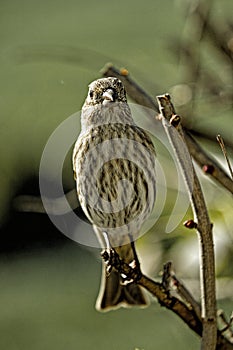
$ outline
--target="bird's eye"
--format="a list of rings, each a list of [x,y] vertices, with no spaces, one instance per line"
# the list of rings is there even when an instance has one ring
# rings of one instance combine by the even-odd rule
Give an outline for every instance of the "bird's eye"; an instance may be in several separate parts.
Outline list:
[[[90,98],[93,98],[94,94],[94,91],[92,89],[89,93]]]

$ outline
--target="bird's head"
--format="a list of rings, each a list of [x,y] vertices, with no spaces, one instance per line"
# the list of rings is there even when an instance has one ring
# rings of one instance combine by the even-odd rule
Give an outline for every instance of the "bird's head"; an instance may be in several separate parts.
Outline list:
[[[89,86],[89,90],[88,95],[85,102],[85,107],[94,106],[99,104],[103,105],[107,105],[110,104],[114,102],[127,102],[125,89],[121,81],[118,79],[114,77],[107,77],[109,78],[104,78],[93,81]]]

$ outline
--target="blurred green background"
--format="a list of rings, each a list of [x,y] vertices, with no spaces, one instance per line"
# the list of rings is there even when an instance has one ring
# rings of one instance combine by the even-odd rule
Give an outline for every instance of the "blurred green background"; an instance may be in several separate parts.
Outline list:
[[[101,76],[100,69],[109,61],[120,67],[125,66],[132,75],[152,96],[174,90],[175,85],[188,82],[179,59],[172,50],[176,41],[182,39],[189,14],[184,10],[186,1],[110,1],[40,0],[27,0],[13,1],[0,0],[0,99],[1,111],[0,144],[1,148],[0,179],[0,222],[1,226],[0,269],[1,288],[0,293],[0,349],[32,349],[36,350],[57,349],[137,349],[143,350],[162,349],[198,349],[200,340],[172,313],[162,308],[154,301],[150,307],[144,310],[120,310],[106,314],[97,313],[94,308],[100,280],[101,264],[98,250],[85,248],[70,240],[57,231],[45,214],[17,213],[12,207],[12,200],[19,194],[39,195],[38,176],[41,155],[47,140],[56,127],[70,115],[80,110],[87,92],[87,85],[93,80]],[[164,262],[173,260],[179,276],[187,281],[198,299],[198,246],[195,234],[186,232],[181,225],[172,233],[167,235],[163,233],[171,207],[169,198],[163,215],[154,228],[138,242],[145,268],[151,276],[157,278]],[[227,192],[200,174],[215,230],[216,254],[219,305],[229,314],[232,307],[232,237],[232,198]],[[232,141],[232,110],[229,103],[214,103],[202,90],[196,98],[199,102],[196,117],[184,122],[212,135],[219,133],[228,141]],[[204,66],[221,72],[221,84],[232,90],[229,66],[207,43],[203,50]],[[218,23],[222,23],[232,13],[233,5],[230,0],[213,1],[211,16]],[[67,190],[75,186],[69,159],[64,170],[64,185]],[[203,142],[204,146],[222,162],[222,157],[218,146],[208,142]],[[175,199],[171,190],[171,202]],[[233,153],[230,147],[229,156]]]

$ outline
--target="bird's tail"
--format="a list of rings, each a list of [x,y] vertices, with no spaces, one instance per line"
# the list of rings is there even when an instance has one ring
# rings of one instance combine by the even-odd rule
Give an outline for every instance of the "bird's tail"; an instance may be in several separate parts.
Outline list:
[[[106,268],[104,265],[104,272],[103,270],[101,285],[99,295],[97,299],[96,306],[97,311],[107,311],[121,307],[130,307],[134,306],[145,307],[148,305],[148,301],[140,286],[135,283],[129,283],[125,285],[122,282],[122,278],[120,274],[113,268],[111,272],[109,273],[106,272]]]
[[[133,282],[125,284],[121,275],[113,266],[111,272],[107,272],[107,267],[105,263],[103,263],[103,266],[101,282],[99,294],[96,303],[96,309],[99,311],[107,311],[121,307],[133,307],[131,306],[145,307],[149,304],[148,299],[141,287],[137,284]],[[134,242],[129,239],[132,238],[128,235],[123,235],[119,237],[113,236],[109,241],[109,237],[103,234],[98,228],[99,227],[94,226],[95,231],[102,247],[107,245],[108,249],[113,246],[116,252],[123,261],[128,264],[132,264],[134,262],[135,265],[139,264],[137,254],[135,249]]]

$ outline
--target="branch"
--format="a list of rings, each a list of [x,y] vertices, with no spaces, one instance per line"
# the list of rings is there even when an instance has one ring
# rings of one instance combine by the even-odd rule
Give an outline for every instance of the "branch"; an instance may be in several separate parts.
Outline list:
[[[196,141],[190,134],[187,130],[185,133],[184,131],[185,139],[185,140],[191,155],[199,166],[200,166],[204,173],[209,176],[220,184],[233,194],[233,181],[214,159],[211,158]]]
[[[200,321],[201,322],[202,322],[201,315],[201,309],[200,304],[196,301],[187,288],[184,284],[184,283],[179,280],[172,269],[172,264],[173,263],[169,262],[164,265],[164,271],[166,271],[167,272],[163,274],[163,280],[166,279],[169,283],[166,282],[167,287],[171,287],[185,302],[188,305],[194,310],[196,315]]]
[[[185,299],[183,294],[179,292],[185,301],[183,301],[176,297],[171,295],[166,282],[166,278],[169,278],[168,273],[166,276],[167,267],[166,263],[164,267],[164,274],[162,283],[156,282],[151,279],[142,273],[138,265],[135,267],[130,266],[122,260],[114,249],[110,249],[102,253],[103,258],[107,264],[107,269],[110,270],[114,267],[119,272],[123,275],[126,282],[129,281],[136,283],[148,290],[153,296],[157,298],[160,305],[170,310],[180,317],[197,335],[202,336],[203,328],[202,322],[200,318],[200,312],[196,312],[200,307],[183,284],[180,289],[185,291]],[[217,350],[233,350],[233,345],[230,341],[223,337],[222,333],[218,330],[217,339]],[[192,306],[194,301],[195,307]],[[193,301],[190,303],[191,298]],[[174,275],[171,276],[173,279]]]
[[[233,312],[232,314],[229,321],[227,319],[223,311],[224,310],[218,310],[218,312],[217,314],[220,325],[222,326],[221,332],[233,345],[233,332],[232,328],[233,322]]]
[[[180,118],[176,115],[174,107],[171,102],[170,97],[168,94],[157,97],[160,108],[160,112],[163,125],[179,162],[185,179],[190,197],[192,207],[194,216],[197,222],[197,232],[199,237],[200,247],[200,273],[202,308],[203,327],[202,342],[202,350],[215,350],[216,348],[217,331],[216,310],[215,272],[214,249],[213,245],[212,228],[202,191],[200,184],[194,169],[187,168],[186,163],[186,156],[183,149],[180,149],[180,136],[185,141],[182,127],[180,123]],[[190,183],[190,169],[193,173],[193,184]]]
[[[233,182],[231,179],[218,163],[210,157],[207,154],[185,129],[183,131],[188,148],[191,155],[194,159],[204,170],[205,174],[207,174],[223,186],[229,191],[233,194]],[[148,94],[142,89],[136,83],[129,75],[125,69],[120,71],[113,66],[108,64],[102,70],[103,77],[114,76],[120,79],[124,85],[126,89],[127,93],[135,102],[153,110],[158,111],[158,106]],[[205,171],[205,166],[209,169],[214,170],[210,172]],[[211,168],[207,167],[211,164]]]
[[[121,275],[126,276],[125,281],[133,281],[148,290],[153,296],[157,298],[160,305],[165,307],[177,314],[194,332],[201,336],[202,332],[202,323],[196,314],[192,307],[188,307],[184,302],[174,296],[171,296],[168,290],[164,288],[163,283],[159,283],[154,281],[148,277],[141,273],[138,267],[134,268],[129,265],[122,260],[114,249],[110,249],[108,252],[104,251],[102,255],[103,258],[107,264],[107,268],[111,269],[113,266]]]
[[[128,95],[129,96],[138,104],[152,109],[158,112],[159,111],[158,106],[153,98],[146,93],[135,81],[133,81],[128,72],[126,69],[121,69],[120,71],[111,64],[106,64],[101,71],[102,75],[106,77],[110,77],[111,76],[116,77],[121,80],[125,88]]]
[[[69,207],[67,210],[67,201],[69,202],[71,209],[75,209],[80,206],[75,189],[73,189],[66,193],[63,197],[55,198],[44,198],[46,201],[46,211],[45,209],[41,197],[29,195],[20,195],[16,197],[13,201],[13,208],[18,211],[25,212],[46,213],[52,215],[62,215],[67,213],[70,209]]]

